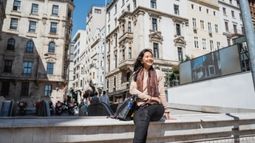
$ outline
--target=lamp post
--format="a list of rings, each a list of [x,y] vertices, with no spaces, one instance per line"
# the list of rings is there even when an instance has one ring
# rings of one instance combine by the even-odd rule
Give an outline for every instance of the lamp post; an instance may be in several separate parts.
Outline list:
[[[247,41],[248,48],[249,52],[250,62],[251,70],[253,81],[254,91],[255,89],[255,36],[254,29],[251,16],[250,11],[248,0],[239,0],[241,10],[242,18],[245,30],[245,34]]]

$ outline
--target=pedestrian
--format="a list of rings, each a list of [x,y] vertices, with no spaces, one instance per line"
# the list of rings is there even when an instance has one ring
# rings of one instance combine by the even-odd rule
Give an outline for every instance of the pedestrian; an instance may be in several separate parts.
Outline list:
[[[138,108],[135,112],[134,116],[135,132],[134,136],[133,143],[146,143],[148,129],[150,121],[156,121],[160,120],[163,116],[167,119],[170,119],[170,111],[168,108],[168,104],[166,100],[165,90],[164,85],[164,77],[163,73],[159,70],[154,70],[153,65],[154,61],[153,56],[151,49],[143,49],[139,54],[135,62],[134,67],[134,74],[131,81],[130,88],[130,94],[137,94],[138,98],[136,103]]]
[[[93,104],[99,103],[98,91],[97,93],[95,90],[94,94],[92,91],[91,95],[91,99],[90,103]]]
[[[109,107],[110,105],[109,98],[107,94],[106,95],[106,91],[103,91],[103,94],[101,95],[99,99],[100,99],[100,102],[102,102],[108,105]]]

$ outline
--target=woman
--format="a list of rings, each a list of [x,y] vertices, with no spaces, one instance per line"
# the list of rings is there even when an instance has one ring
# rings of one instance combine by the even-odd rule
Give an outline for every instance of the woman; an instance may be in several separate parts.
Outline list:
[[[164,114],[166,119],[170,119],[170,112],[168,108],[167,109],[167,104],[164,86],[164,76],[162,72],[153,68],[153,54],[151,49],[145,49],[140,52],[137,58],[134,65],[134,76],[131,82],[130,87],[130,94],[137,94],[138,96],[137,104],[138,108],[135,113],[134,117],[135,129],[135,133],[133,143],[144,143],[146,142],[148,127],[150,121],[157,121],[161,119]]]

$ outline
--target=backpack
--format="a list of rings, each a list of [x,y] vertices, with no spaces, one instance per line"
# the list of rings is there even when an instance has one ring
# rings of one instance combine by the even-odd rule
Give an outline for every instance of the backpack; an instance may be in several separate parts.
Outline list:
[[[136,106],[136,99],[139,97],[136,95],[132,95],[129,97],[122,103],[120,105],[117,109],[115,113],[112,118],[118,119],[124,121],[128,121],[133,119],[134,111],[135,111],[137,107]]]

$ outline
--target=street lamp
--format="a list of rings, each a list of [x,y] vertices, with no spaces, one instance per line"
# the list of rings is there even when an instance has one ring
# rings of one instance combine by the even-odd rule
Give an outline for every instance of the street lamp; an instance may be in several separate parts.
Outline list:
[[[242,18],[245,30],[245,34],[247,41],[247,43],[249,51],[250,62],[251,70],[253,81],[254,91],[255,89],[255,36],[254,29],[250,12],[249,3],[248,5],[248,0],[239,0],[241,10]]]

